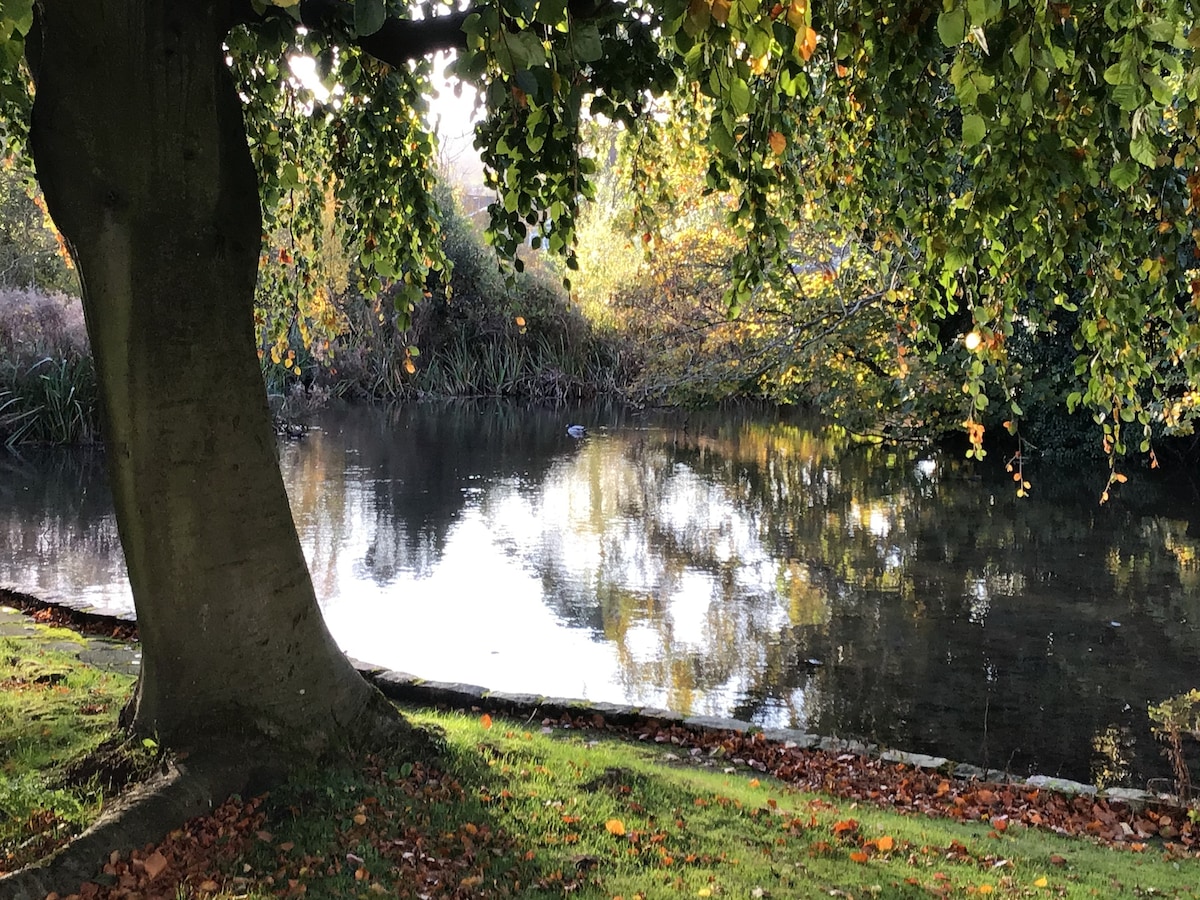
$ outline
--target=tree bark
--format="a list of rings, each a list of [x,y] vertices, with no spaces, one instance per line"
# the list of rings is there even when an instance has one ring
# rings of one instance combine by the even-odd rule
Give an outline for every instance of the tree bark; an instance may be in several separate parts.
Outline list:
[[[258,736],[319,751],[364,712],[377,710],[377,694],[361,679],[334,643],[321,617],[283,487],[254,341],[252,302],[261,245],[261,212],[237,94],[225,63],[222,42],[230,21],[229,3],[164,0],[41,0],[26,51],[37,83],[30,142],[50,213],[68,242],[81,276],[85,314],[101,387],[107,464],[143,645],[143,668],[131,707],[133,728],[177,747],[195,747],[226,738]]]

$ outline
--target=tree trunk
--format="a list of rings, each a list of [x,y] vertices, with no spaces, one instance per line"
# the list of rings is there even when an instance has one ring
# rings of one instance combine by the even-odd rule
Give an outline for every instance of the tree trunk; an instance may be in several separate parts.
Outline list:
[[[161,0],[41,0],[27,52],[37,82],[31,140],[39,178],[52,216],[66,238],[81,275],[85,315],[101,388],[107,463],[143,644],[143,667],[131,708],[134,728],[182,748],[234,736],[262,736],[319,750],[346,725],[375,706],[374,694],[335,645],[322,620],[284,491],[254,340],[252,302],[261,243],[261,213],[238,97],[223,58],[230,3]]]

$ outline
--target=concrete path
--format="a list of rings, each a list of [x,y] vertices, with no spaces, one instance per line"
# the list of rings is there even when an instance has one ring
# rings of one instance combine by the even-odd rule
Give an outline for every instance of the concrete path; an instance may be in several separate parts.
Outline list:
[[[141,656],[140,645],[99,637],[83,635],[74,640],[56,639],[48,635],[45,628],[14,608],[0,605],[0,637],[13,637],[41,643],[48,649],[71,654],[87,664],[100,668],[136,676],[139,671]]]

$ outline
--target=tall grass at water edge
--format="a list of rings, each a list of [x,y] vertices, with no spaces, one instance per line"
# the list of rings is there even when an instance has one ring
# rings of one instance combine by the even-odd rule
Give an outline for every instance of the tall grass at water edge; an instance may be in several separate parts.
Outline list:
[[[99,439],[99,426],[97,386],[80,301],[61,294],[46,294],[33,289],[0,289],[0,442],[10,448],[20,443],[91,444]]]

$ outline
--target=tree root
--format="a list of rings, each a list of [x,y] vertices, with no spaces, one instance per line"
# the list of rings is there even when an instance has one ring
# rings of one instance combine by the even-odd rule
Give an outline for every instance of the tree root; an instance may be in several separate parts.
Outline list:
[[[113,848],[133,848],[159,841],[167,833],[189,819],[209,812],[231,794],[243,791],[262,770],[247,761],[252,758],[231,753],[212,757],[187,758],[167,765],[166,771],[124,794],[91,826],[62,849],[36,864],[0,878],[0,900],[43,900],[51,892],[67,895],[78,891],[81,884],[94,878],[108,860]]]

